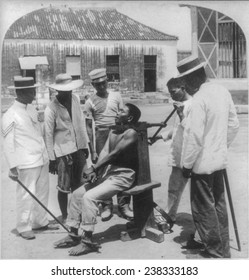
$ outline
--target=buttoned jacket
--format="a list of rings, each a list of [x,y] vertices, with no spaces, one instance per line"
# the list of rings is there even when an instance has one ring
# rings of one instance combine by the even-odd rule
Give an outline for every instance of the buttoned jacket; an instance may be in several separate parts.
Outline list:
[[[56,98],[50,102],[48,106],[46,107],[44,116],[45,120],[44,127],[45,125],[45,142],[47,147],[49,158],[50,160],[54,160],[58,157],[70,154],[80,149],[84,149],[88,148],[88,144],[89,140],[86,129],[85,117],[84,116],[81,109],[79,99],[76,95],[72,94],[72,118],[71,118],[67,109]]]
[[[239,123],[235,107],[229,91],[223,86],[209,82],[202,85],[197,93],[193,97],[191,109],[189,116],[187,119],[184,135],[182,161],[182,165],[186,168],[192,169],[195,174],[210,174],[216,171],[226,168],[228,159],[228,148],[234,139],[239,129]]]
[[[6,157],[9,167],[12,168],[16,167],[22,169],[32,168],[44,165],[48,162],[48,156],[43,136],[41,124],[38,120],[38,113],[32,104],[26,105],[16,101],[13,104],[2,117],[2,130],[4,149],[4,153]]]

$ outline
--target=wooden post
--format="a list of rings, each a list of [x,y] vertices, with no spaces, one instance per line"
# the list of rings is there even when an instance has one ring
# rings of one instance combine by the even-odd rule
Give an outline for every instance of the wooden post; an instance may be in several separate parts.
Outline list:
[[[153,227],[155,226],[153,210],[153,188],[144,191],[138,194],[133,195],[133,202],[134,220],[135,224],[141,232],[141,236],[145,237],[146,234],[145,229],[148,227]],[[150,164],[148,143],[147,126],[147,122],[140,122],[137,129],[138,133],[138,142],[137,146],[138,154],[138,161],[137,182],[137,186],[143,185],[151,183],[151,179]]]
[[[48,104],[50,100],[49,97],[49,90],[47,86],[50,82],[49,77],[49,65],[43,64],[38,64],[40,65],[36,65],[36,82],[40,84],[42,86],[38,87],[37,88],[37,99],[38,107],[41,105],[46,106],[46,104]]]

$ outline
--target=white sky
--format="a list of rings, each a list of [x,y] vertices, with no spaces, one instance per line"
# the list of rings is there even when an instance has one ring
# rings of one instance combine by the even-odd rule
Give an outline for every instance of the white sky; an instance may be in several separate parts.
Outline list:
[[[69,0],[56,1],[24,0],[1,0],[1,5],[0,15],[1,19],[1,26],[9,26],[12,22],[26,13],[30,12],[33,7],[39,9],[48,5],[46,4],[59,5],[65,5],[77,7],[77,6],[84,7],[114,7],[120,12],[140,22],[165,33],[172,35],[178,36],[179,40],[176,47],[180,50],[191,50],[191,29],[190,10],[185,7],[179,7],[178,2],[156,1],[79,1]]]

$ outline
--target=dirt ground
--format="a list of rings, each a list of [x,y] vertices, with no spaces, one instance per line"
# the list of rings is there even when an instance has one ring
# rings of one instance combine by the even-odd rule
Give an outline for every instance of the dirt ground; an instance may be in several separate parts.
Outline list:
[[[114,216],[109,222],[99,222],[96,227],[96,231],[94,237],[101,245],[100,253],[93,253],[83,256],[76,257],[79,259],[162,259],[193,259],[198,258],[197,252],[183,249],[180,246],[188,239],[194,228],[191,216],[189,197],[189,187],[186,187],[182,197],[177,218],[177,222],[173,229],[172,233],[164,235],[164,242],[160,243],[156,243],[144,238],[125,242],[120,240],[120,233],[126,229],[126,221],[118,216],[115,208]],[[36,239],[27,241],[18,236],[15,227],[15,183],[8,179],[8,168],[5,160],[2,155],[1,186],[1,259],[69,259],[76,258],[68,256],[68,249],[53,249],[53,243],[63,237],[67,234],[63,228],[52,232],[44,232],[36,234]],[[240,130],[236,139],[230,148],[229,153],[229,160],[228,173],[236,218],[241,245],[241,252],[238,251],[230,212],[229,209],[230,225],[230,241],[232,257],[234,259],[248,258],[248,186],[247,182],[248,170],[248,114],[239,114],[240,126]],[[163,208],[166,208],[167,198],[167,185],[170,169],[167,165],[168,154],[170,143],[158,142],[150,148],[150,160],[152,179],[162,182],[162,186],[154,191],[154,201]],[[162,105],[142,106],[142,120],[150,122],[160,122],[164,120],[172,109],[172,105],[167,104]],[[49,208],[55,216],[59,216],[60,213],[57,201],[57,192],[55,188],[56,182],[56,175],[50,175],[50,191]],[[149,133],[151,136],[156,129],[149,129]],[[173,118],[168,122],[168,128],[172,124]]]

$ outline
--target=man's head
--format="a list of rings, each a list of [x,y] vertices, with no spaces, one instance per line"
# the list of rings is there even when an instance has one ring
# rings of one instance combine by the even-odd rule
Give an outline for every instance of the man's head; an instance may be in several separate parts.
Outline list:
[[[141,114],[141,112],[139,108],[133,104],[129,103],[126,103],[123,109],[120,110],[117,116],[116,120],[116,124],[133,124],[137,123],[140,118]]]
[[[96,69],[90,72],[89,75],[90,79],[93,86],[96,90],[99,95],[105,95],[107,92],[107,85],[108,87],[106,71],[105,67],[100,69]]]
[[[186,93],[184,84],[182,79],[180,78],[172,78],[167,82],[167,86],[172,99],[176,101],[184,101],[186,98],[187,93]]]
[[[16,90],[17,100],[18,101],[24,104],[30,104],[35,100],[36,92],[36,87],[40,86],[39,85],[34,83],[34,79],[31,77],[27,77],[15,76],[14,79],[14,86],[7,87],[10,89],[14,89]]]
[[[195,94],[199,89],[202,84],[206,82],[207,78],[204,67],[206,63],[200,63],[198,57],[194,56],[190,56],[183,60],[178,63],[177,68],[179,72],[178,78],[182,78],[184,82],[186,91],[191,95]]]

